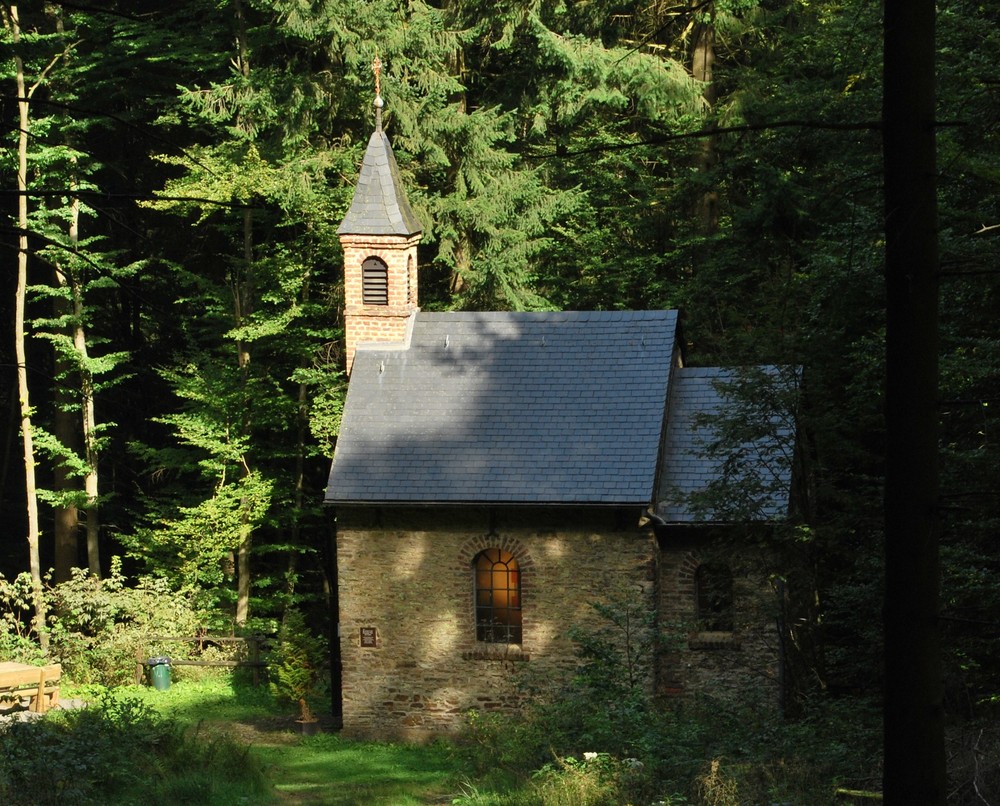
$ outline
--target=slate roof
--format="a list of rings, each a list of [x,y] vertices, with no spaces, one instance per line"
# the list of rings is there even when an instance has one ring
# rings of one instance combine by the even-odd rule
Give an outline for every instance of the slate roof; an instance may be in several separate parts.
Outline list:
[[[366,345],[356,353],[326,499],[327,503],[499,503],[649,505],[653,496],[676,331],[676,311],[638,312],[476,313],[416,313],[409,346]]]
[[[397,165],[387,135],[380,128],[372,133],[363,160],[359,178],[351,205],[338,230],[338,234],[369,235],[400,235],[409,236],[421,232],[421,226],[408,201],[401,182]]]
[[[664,448],[664,461],[658,492],[656,513],[666,522],[773,521],[788,516],[795,434],[794,424],[776,400],[798,383],[798,372],[770,365],[742,370],[717,368],[685,368],[674,370]],[[739,426],[742,445],[718,444],[719,434],[713,418],[733,417],[739,411],[741,418]],[[741,401],[735,390],[746,383],[754,383],[753,392]],[[711,506],[697,498],[715,485]]]

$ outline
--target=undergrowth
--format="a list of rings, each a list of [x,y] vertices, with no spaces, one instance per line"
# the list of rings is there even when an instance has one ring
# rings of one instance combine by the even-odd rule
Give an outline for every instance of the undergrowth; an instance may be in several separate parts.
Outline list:
[[[812,806],[834,806],[840,781],[877,781],[880,774],[880,719],[872,703],[821,698],[802,704],[796,719],[783,718],[767,689],[662,703],[649,694],[650,670],[636,664],[651,657],[644,643],[650,639],[641,616],[628,601],[613,601],[597,609],[610,626],[597,634],[573,633],[579,661],[573,678],[560,688],[526,687],[533,698],[520,714],[471,713],[462,743],[474,774],[456,803],[462,806],[597,806],[601,804],[720,806],[766,803],[808,803]],[[623,630],[623,625],[639,625],[638,629]]]
[[[263,803],[268,801],[268,787],[261,766],[246,748],[220,735],[209,736],[160,714],[135,696],[107,692],[88,708],[52,712],[44,718],[25,722],[11,721],[0,727],[0,802],[14,806],[47,806],[51,804],[145,804],[154,803],[199,804]]]

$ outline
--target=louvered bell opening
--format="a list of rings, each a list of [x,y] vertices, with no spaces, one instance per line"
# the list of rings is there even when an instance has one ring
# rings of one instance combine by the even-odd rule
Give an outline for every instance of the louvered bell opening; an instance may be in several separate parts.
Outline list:
[[[388,270],[386,264],[377,258],[369,258],[362,264],[363,300],[363,305],[388,305]]]

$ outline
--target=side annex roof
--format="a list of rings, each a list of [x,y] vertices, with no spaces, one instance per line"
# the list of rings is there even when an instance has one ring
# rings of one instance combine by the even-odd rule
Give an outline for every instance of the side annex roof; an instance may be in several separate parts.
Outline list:
[[[672,380],[668,419],[664,442],[664,459],[657,495],[656,514],[667,523],[724,522],[767,522],[785,519],[789,514],[795,441],[795,422],[787,404],[799,385],[799,368],[766,366],[739,368],[700,367],[676,369]]]

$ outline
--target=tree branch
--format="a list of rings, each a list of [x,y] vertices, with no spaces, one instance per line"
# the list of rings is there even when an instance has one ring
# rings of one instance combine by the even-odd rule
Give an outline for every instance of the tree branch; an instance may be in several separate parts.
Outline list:
[[[43,83],[48,73],[79,44],[79,40],[67,46],[63,52],[54,56],[38,76],[36,80],[31,86],[26,93],[26,98],[17,100],[21,101],[24,100],[30,101],[36,91]]]
[[[526,156],[526,159],[548,159],[554,157],[565,157],[621,150],[648,145],[657,145],[680,140],[713,137],[723,134],[762,131],[789,128],[818,129],[836,131],[878,131],[881,127],[881,121],[868,121],[841,124],[806,120],[787,120],[756,124],[748,124],[726,127],[709,127],[693,131],[666,135],[633,142],[603,145],[569,151],[558,150]]]

